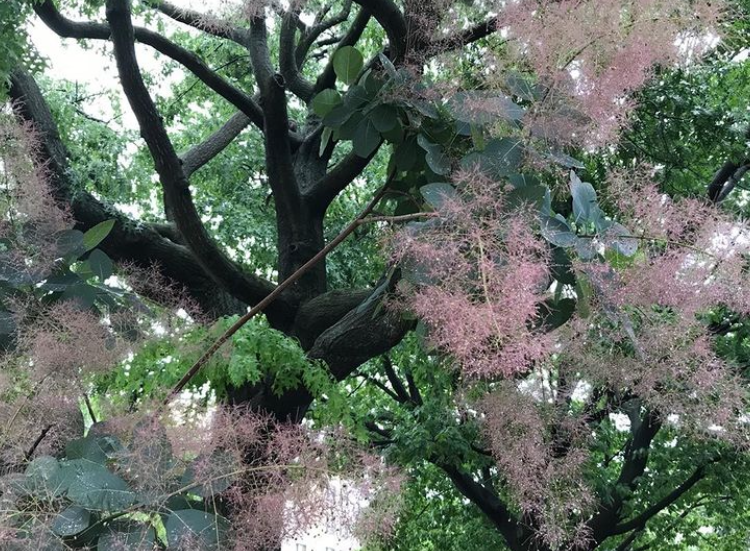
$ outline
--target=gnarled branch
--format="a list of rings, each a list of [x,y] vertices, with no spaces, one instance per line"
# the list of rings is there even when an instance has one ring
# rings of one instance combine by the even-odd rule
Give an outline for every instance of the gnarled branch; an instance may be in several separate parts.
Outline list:
[[[181,155],[183,170],[187,178],[223,151],[251,122],[249,118],[242,112],[238,112],[233,115],[225,124],[201,143],[196,145]]]

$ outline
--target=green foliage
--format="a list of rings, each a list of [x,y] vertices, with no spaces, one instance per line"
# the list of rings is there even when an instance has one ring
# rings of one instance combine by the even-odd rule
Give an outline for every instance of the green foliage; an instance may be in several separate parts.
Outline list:
[[[88,546],[103,551],[119,549],[126,544],[128,549],[151,550],[157,542],[160,547],[176,545],[184,537],[197,538],[206,550],[219,549],[227,542],[228,521],[213,510],[212,498],[231,484],[235,478],[229,467],[218,461],[212,462],[212,475],[210,483],[190,476],[194,464],[173,456],[165,435],[144,447],[140,441],[125,445],[115,437],[96,433],[70,443],[62,460],[45,455],[35,458],[21,475],[6,475],[4,483],[12,482],[13,494],[6,494],[6,505],[18,508],[13,522],[19,539],[24,540],[25,530],[39,514],[53,514],[52,531],[63,542],[74,547]],[[159,481],[155,486],[147,480],[127,479],[133,456],[143,462],[149,453],[154,460],[149,467],[149,475]]]

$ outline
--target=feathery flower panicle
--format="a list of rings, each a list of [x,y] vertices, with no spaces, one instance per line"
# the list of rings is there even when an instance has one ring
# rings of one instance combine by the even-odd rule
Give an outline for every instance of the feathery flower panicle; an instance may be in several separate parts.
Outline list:
[[[498,7],[499,25],[506,30],[519,57],[533,69],[547,88],[546,96],[558,91],[569,98],[568,107],[577,110],[589,121],[578,128],[564,127],[574,119],[547,107],[545,98],[532,116],[536,125],[554,133],[555,140],[570,141],[589,146],[599,146],[616,141],[617,134],[633,107],[628,95],[640,87],[650,78],[654,66],[681,63],[693,60],[712,47],[717,37],[716,28],[724,6],[721,2],[676,0],[599,1],[593,0],[515,0]]]
[[[520,211],[508,212],[503,193],[483,180],[467,173],[459,175],[457,196],[445,200],[438,210],[438,217],[427,222],[407,227],[394,241],[394,256],[407,270],[416,271],[423,283],[408,290],[407,307],[413,310],[430,328],[430,342],[451,355],[465,375],[473,377],[509,376],[524,371],[533,362],[545,358],[550,352],[551,340],[533,329],[537,316],[537,308],[546,297],[549,273],[546,247],[535,234],[529,217]]]

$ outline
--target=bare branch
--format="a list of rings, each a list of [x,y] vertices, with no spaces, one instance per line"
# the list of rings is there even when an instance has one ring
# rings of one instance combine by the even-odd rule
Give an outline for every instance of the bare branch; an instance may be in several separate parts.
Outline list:
[[[692,488],[698,482],[706,476],[706,467],[719,459],[714,459],[696,469],[692,475],[668,494],[648,508],[639,515],[629,520],[614,527],[611,531],[611,535],[618,535],[626,533],[632,530],[641,530],[651,518],[675,502]]]
[[[166,1],[160,0],[149,0],[158,11],[176,21],[215,36],[229,40],[246,47],[249,36],[248,32],[244,29],[238,27],[234,27],[223,21],[216,24],[211,24],[211,18],[199,12],[180,7]]]
[[[450,36],[444,37],[433,41],[428,48],[428,54],[432,56],[441,54],[459,48],[477,41],[490,35],[497,30],[498,21],[497,17],[493,17],[470,28]]]
[[[251,122],[249,118],[242,112],[237,112],[219,129],[208,137],[205,141],[196,145],[181,155],[183,170],[187,178],[223,151]]]
[[[363,8],[369,11],[385,31],[388,37],[390,45],[390,51],[394,61],[399,61],[406,55],[407,27],[406,22],[403,14],[397,5],[391,0],[354,0]]]
[[[323,211],[332,202],[334,198],[361,174],[368,165],[379,149],[379,146],[366,159],[353,152],[348,155],[335,166],[331,169],[317,182],[312,186],[306,195],[307,199]]]
[[[247,275],[218,248],[206,231],[191,196],[188,183],[180,161],[167,134],[163,121],[156,108],[143,81],[136,58],[134,44],[134,34],[128,0],[108,0],[106,14],[111,27],[116,61],[123,89],[139,124],[142,136],[150,151],[167,199],[172,209],[177,227],[204,269],[229,292],[241,300],[251,303],[267,289],[267,283],[254,276]]]
[[[325,89],[334,87],[336,78],[335,72],[333,66],[333,58],[336,50],[346,46],[353,46],[359,41],[371,18],[371,14],[368,10],[363,8],[358,13],[345,35],[338,43],[335,49],[330,55],[328,63],[316,80],[313,93],[317,93]]]
[[[245,114],[258,128],[263,128],[263,118],[261,109],[251,96],[238,89],[211,69],[194,53],[174,43],[157,33],[141,27],[134,27],[134,36],[136,40],[150,46],[164,55],[180,63],[189,70],[206,85]],[[66,38],[110,40],[110,25],[92,22],[75,22],[64,17],[55,7],[52,0],[46,0],[41,4],[35,5],[34,10],[47,26],[60,36]],[[292,141],[299,142],[298,136],[291,136]]]
[[[352,4],[352,0],[346,0],[339,13],[327,20],[316,18],[316,23],[302,35],[296,49],[295,55],[298,66],[303,65],[309,51],[319,36],[328,30],[346,21],[350,15]],[[319,41],[318,46],[326,45],[324,41]],[[334,40],[328,44],[338,42],[338,40]]]
[[[279,40],[279,57],[280,71],[286,82],[286,85],[290,91],[306,103],[309,102],[313,95],[313,84],[304,78],[300,72],[295,51],[295,40],[297,15],[292,12],[287,12],[282,17],[282,21]]]

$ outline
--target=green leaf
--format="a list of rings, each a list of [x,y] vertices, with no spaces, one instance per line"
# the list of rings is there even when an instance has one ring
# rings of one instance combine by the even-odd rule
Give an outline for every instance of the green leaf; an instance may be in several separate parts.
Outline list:
[[[557,301],[548,300],[541,304],[539,308],[539,320],[548,332],[563,325],[571,318],[575,311],[576,305],[576,301],[569,298],[564,298]]]
[[[397,169],[401,171],[410,171],[416,164],[418,147],[415,139],[407,139],[396,147],[394,153],[394,158]]]
[[[133,521],[115,521],[108,525],[107,531],[98,538],[97,551],[121,551],[124,549],[135,551],[152,551],[156,542],[156,534],[154,528],[145,524]]]
[[[83,244],[86,251],[90,251],[96,247],[109,235],[115,224],[114,218],[106,221],[102,222],[91,228],[83,234]]]
[[[343,99],[345,105],[352,109],[357,109],[370,101],[371,97],[364,86],[358,84],[349,88],[349,89]]]
[[[57,249],[57,254],[64,257],[73,256],[76,258],[82,254],[87,250],[84,243],[84,234],[78,230],[65,230],[57,235],[56,245]]]
[[[420,192],[428,205],[435,209],[438,209],[442,207],[447,199],[453,199],[457,197],[457,193],[454,187],[447,183],[432,183],[421,187]]]
[[[211,550],[218,549],[225,543],[227,532],[229,528],[229,522],[223,517],[194,509],[174,510],[169,516],[165,524],[168,544],[177,547],[183,538],[199,538],[202,544]]]
[[[436,174],[441,175],[447,175],[450,171],[450,162],[445,153],[441,145],[431,143],[424,135],[420,134],[417,139],[417,142],[421,148],[425,150],[426,154],[425,159],[429,168]]]
[[[200,455],[186,470],[181,480],[182,488],[196,483],[189,491],[207,499],[223,492],[231,486],[237,478],[237,466],[231,454],[220,450],[214,450],[208,458]],[[196,479],[196,471],[200,472],[200,479]]]
[[[551,243],[560,247],[570,247],[576,244],[578,237],[572,232],[570,227],[565,220],[557,217],[544,216],[540,216],[540,224],[542,236]]]
[[[332,136],[333,131],[330,127],[325,127],[322,132],[319,149],[319,157],[322,157],[325,151]]]
[[[348,85],[353,84],[364,65],[364,60],[362,55],[357,49],[352,46],[344,46],[336,51],[333,58],[333,62],[334,72],[341,81]]]
[[[591,287],[585,275],[579,274],[576,281],[576,289],[578,313],[581,318],[587,318],[591,313],[590,307]]]
[[[63,537],[70,537],[80,533],[89,526],[91,518],[91,513],[86,509],[77,505],[71,505],[56,516],[52,523],[52,531],[57,535]]]
[[[333,128],[339,128],[350,119],[354,112],[351,108],[343,104],[340,104],[333,107],[325,116],[322,121],[325,126]]]
[[[523,150],[519,141],[508,138],[490,140],[483,151],[471,153],[462,159],[461,164],[464,169],[471,169],[477,167],[490,177],[499,179],[507,177],[517,172],[521,163]]]
[[[365,158],[369,157],[377,148],[381,142],[381,138],[379,133],[370,119],[369,118],[362,122],[356,131],[353,138],[353,148],[355,153],[359,156]]]
[[[98,277],[102,282],[112,275],[114,266],[112,261],[107,254],[99,249],[94,249],[88,259],[89,266],[94,275]]]
[[[575,224],[596,222],[602,214],[598,205],[596,193],[592,185],[589,183],[581,181],[575,172],[571,171],[570,176],[570,185],[573,202],[573,210],[574,220]]]
[[[54,493],[58,484],[60,467],[59,463],[54,457],[48,456],[41,456],[34,459],[26,468],[25,474],[28,479],[31,486],[40,493],[45,490],[50,491]]]
[[[388,132],[395,128],[398,123],[398,111],[395,107],[388,105],[379,105],[371,113],[370,117],[377,130],[382,133]]]
[[[61,297],[62,300],[69,300],[75,303],[77,307],[83,310],[91,308],[94,304],[97,297],[97,289],[88,284],[82,283],[82,284],[69,287],[64,291]]]
[[[313,112],[323,119],[331,110],[342,102],[341,94],[337,91],[332,89],[327,89],[322,91],[313,98],[311,105]]]
[[[63,469],[74,473],[74,477],[67,490],[67,497],[75,503],[92,510],[119,511],[132,506],[136,501],[136,494],[128,486],[125,480],[109,471],[105,466],[85,459],[77,459],[62,463]]]
[[[607,226],[604,230],[604,238],[606,245],[610,247],[617,253],[627,257],[632,257],[638,252],[638,240],[634,238],[627,228],[617,222],[607,221]]]

